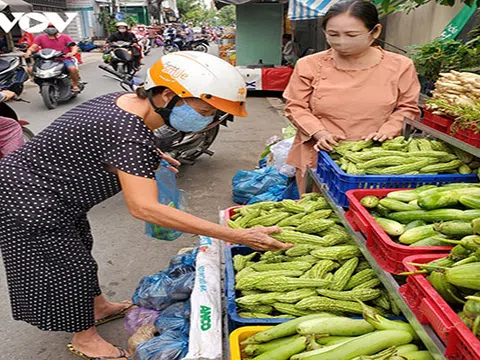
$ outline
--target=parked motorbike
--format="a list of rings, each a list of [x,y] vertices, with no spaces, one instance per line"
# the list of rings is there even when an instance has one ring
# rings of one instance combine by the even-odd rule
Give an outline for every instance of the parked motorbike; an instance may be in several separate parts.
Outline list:
[[[214,152],[209,149],[218,135],[220,129],[220,125],[227,127],[229,122],[233,122],[234,116],[230,114],[218,111],[212,123],[204,129],[198,132],[185,133],[174,129],[165,125],[155,130],[154,134],[156,138],[156,144],[158,148],[183,164],[192,166],[203,153],[213,157]],[[135,78],[119,80],[121,87],[126,91],[135,91],[142,83],[141,79]]]
[[[64,102],[76,97],[84,90],[86,83],[80,80],[78,85],[80,92],[72,92],[72,83],[69,71],[64,65],[63,61],[59,58],[66,56],[63,52],[50,49],[42,49],[33,55],[34,59],[33,71],[34,81],[40,88],[40,93],[45,104],[48,109],[53,109],[57,107],[59,102]]]
[[[179,51],[191,50],[196,51],[207,53],[208,51],[209,42],[203,38],[194,40],[191,44],[187,45],[187,43],[181,37],[176,37],[173,41],[169,39],[169,40],[165,42],[165,46],[163,51],[165,55],[166,54]]]
[[[24,88],[24,84],[28,79],[29,77],[27,72],[22,64],[22,59],[18,56],[2,56],[0,59],[0,90],[9,90],[13,92],[18,96],[22,93]]]
[[[1,102],[0,105],[0,116],[10,118],[16,120],[22,127],[23,134],[25,142],[30,141],[34,136],[33,132],[26,127],[30,123],[27,121],[19,119],[16,113],[10,106],[3,102]],[[2,154],[0,152],[0,159],[2,158]]]

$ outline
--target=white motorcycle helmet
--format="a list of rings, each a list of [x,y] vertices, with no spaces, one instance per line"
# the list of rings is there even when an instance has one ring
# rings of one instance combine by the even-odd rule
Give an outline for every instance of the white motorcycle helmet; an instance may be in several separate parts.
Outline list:
[[[247,116],[246,107],[246,96],[247,92],[245,82],[242,76],[233,66],[217,57],[206,53],[191,51],[183,51],[165,55],[149,69],[143,88],[148,91],[156,87],[165,87],[171,89],[179,98],[199,98],[219,110],[233,115],[243,117]]]

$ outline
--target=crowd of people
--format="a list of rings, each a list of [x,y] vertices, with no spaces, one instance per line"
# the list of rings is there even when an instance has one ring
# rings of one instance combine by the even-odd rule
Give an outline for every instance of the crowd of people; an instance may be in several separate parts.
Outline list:
[[[186,132],[211,123],[215,112],[219,110],[238,116],[247,116],[245,81],[234,67],[212,55],[201,53],[174,53],[165,56],[149,69],[144,86],[135,93],[107,94],[88,101],[65,113],[31,141],[2,159],[0,166],[0,244],[7,276],[13,317],[48,331],[65,331],[73,334],[69,350],[85,359],[127,359],[126,351],[115,347],[98,334],[97,326],[125,314],[131,306],[130,302],[111,303],[102,295],[97,274],[97,265],[91,253],[93,241],[87,217],[89,209],[121,191],[132,215],[139,219],[183,232],[210,236],[233,243],[244,244],[256,250],[277,250],[292,246],[274,240],[269,234],[279,232],[280,228],[229,229],[159,203],[155,172],[162,160],[168,161],[173,172],[178,163],[156,149],[153,131],[163,125]],[[315,166],[318,150],[329,150],[341,140],[371,139],[384,141],[400,134],[404,117],[416,118],[419,114],[418,99],[420,88],[413,62],[407,58],[372,45],[382,32],[376,7],[369,1],[348,0],[333,4],[324,18],[323,29],[331,49],[298,59],[292,78],[285,92],[286,114],[298,131],[287,161],[297,169],[297,185],[304,190],[306,166]],[[52,32],[35,41],[26,53],[38,46],[57,46],[63,49],[68,45],[68,38]],[[284,59],[290,62],[297,52],[291,38],[284,37]],[[183,32],[191,39],[190,27],[171,25],[162,29],[164,36]],[[119,22],[117,31],[109,40],[133,38],[127,26]],[[188,76],[174,77],[162,69],[172,67]],[[76,48],[71,46],[65,63],[69,69]]]

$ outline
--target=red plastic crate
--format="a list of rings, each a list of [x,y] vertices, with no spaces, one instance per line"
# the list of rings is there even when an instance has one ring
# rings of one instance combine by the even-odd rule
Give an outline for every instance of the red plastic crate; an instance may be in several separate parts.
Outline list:
[[[480,360],[480,342],[464,324],[455,312],[438,293],[427,280],[425,275],[419,274],[408,276],[406,284],[400,287],[400,293],[421,323],[430,325],[446,346],[446,351],[445,356],[450,360]],[[436,254],[416,255],[405,258],[403,262],[407,271],[413,271],[417,268],[407,265],[408,262],[417,263],[426,263],[431,261],[448,255],[448,252],[443,254]]]
[[[480,132],[475,134],[475,132],[471,129],[459,129],[454,133],[453,137],[454,137],[462,141],[478,148],[480,148]]]
[[[424,109],[424,113],[423,124],[433,128],[446,134],[450,134],[450,130],[452,125],[454,121],[451,118],[434,114],[433,114],[431,110]]]
[[[223,218],[224,218],[223,224],[224,226],[228,226],[227,224],[228,220],[230,220],[235,214],[234,210],[243,206],[235,206],[233,207],[228,208],[224,210],[223,211],[224,214]]]
[[[385,270],[391,273],[397,274],[404,271],[403,259],[409,256],[415,255],[447,252],[452,248],[449,246],[412,247],[395,243],[376,222],[360,202],[363,197],[372,195],[382,199],[389,193],[403,189],[361,189],[359,190],[351,190],[347,192],[347,198],[350,204],[349,210],[346,214],[346,218],[356,231],[362,232],[365,236],[367,240],[366,244],[367,248],[374,257],[379,265]]]

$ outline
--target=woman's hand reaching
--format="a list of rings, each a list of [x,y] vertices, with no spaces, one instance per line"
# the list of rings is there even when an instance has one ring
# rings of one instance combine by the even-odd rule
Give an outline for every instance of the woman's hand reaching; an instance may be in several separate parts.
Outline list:
[[[321,150],[330,151],[334,148],[331,147],[334,146],[338,145],[338,141],[343,140],[346,138],[342,135],[336,135],[332,134],[325,130],[322,130],[316,133],[313,136],[317,142],[314,146],[314,148],[317,152]]]
[[[362,138],[366,141],[372,140],[380,142],[382,142],[388,139],[389,140],[393,139],[394,137],[390,135],[385,134],[378,132],[374,132]]]
[[[263,251],[274,251],[282,249],[287,249],[293,246],[293,244],[286,244],[276,240],[268,235],[270,234],[282,232],[280,228],[275,226],[276,227],[259,227],[248,229],[242,230],[244,229],[237,230],[237,235],[235,239],[230,240],[231,242],[239,244],[245,245],[253,249]]]

